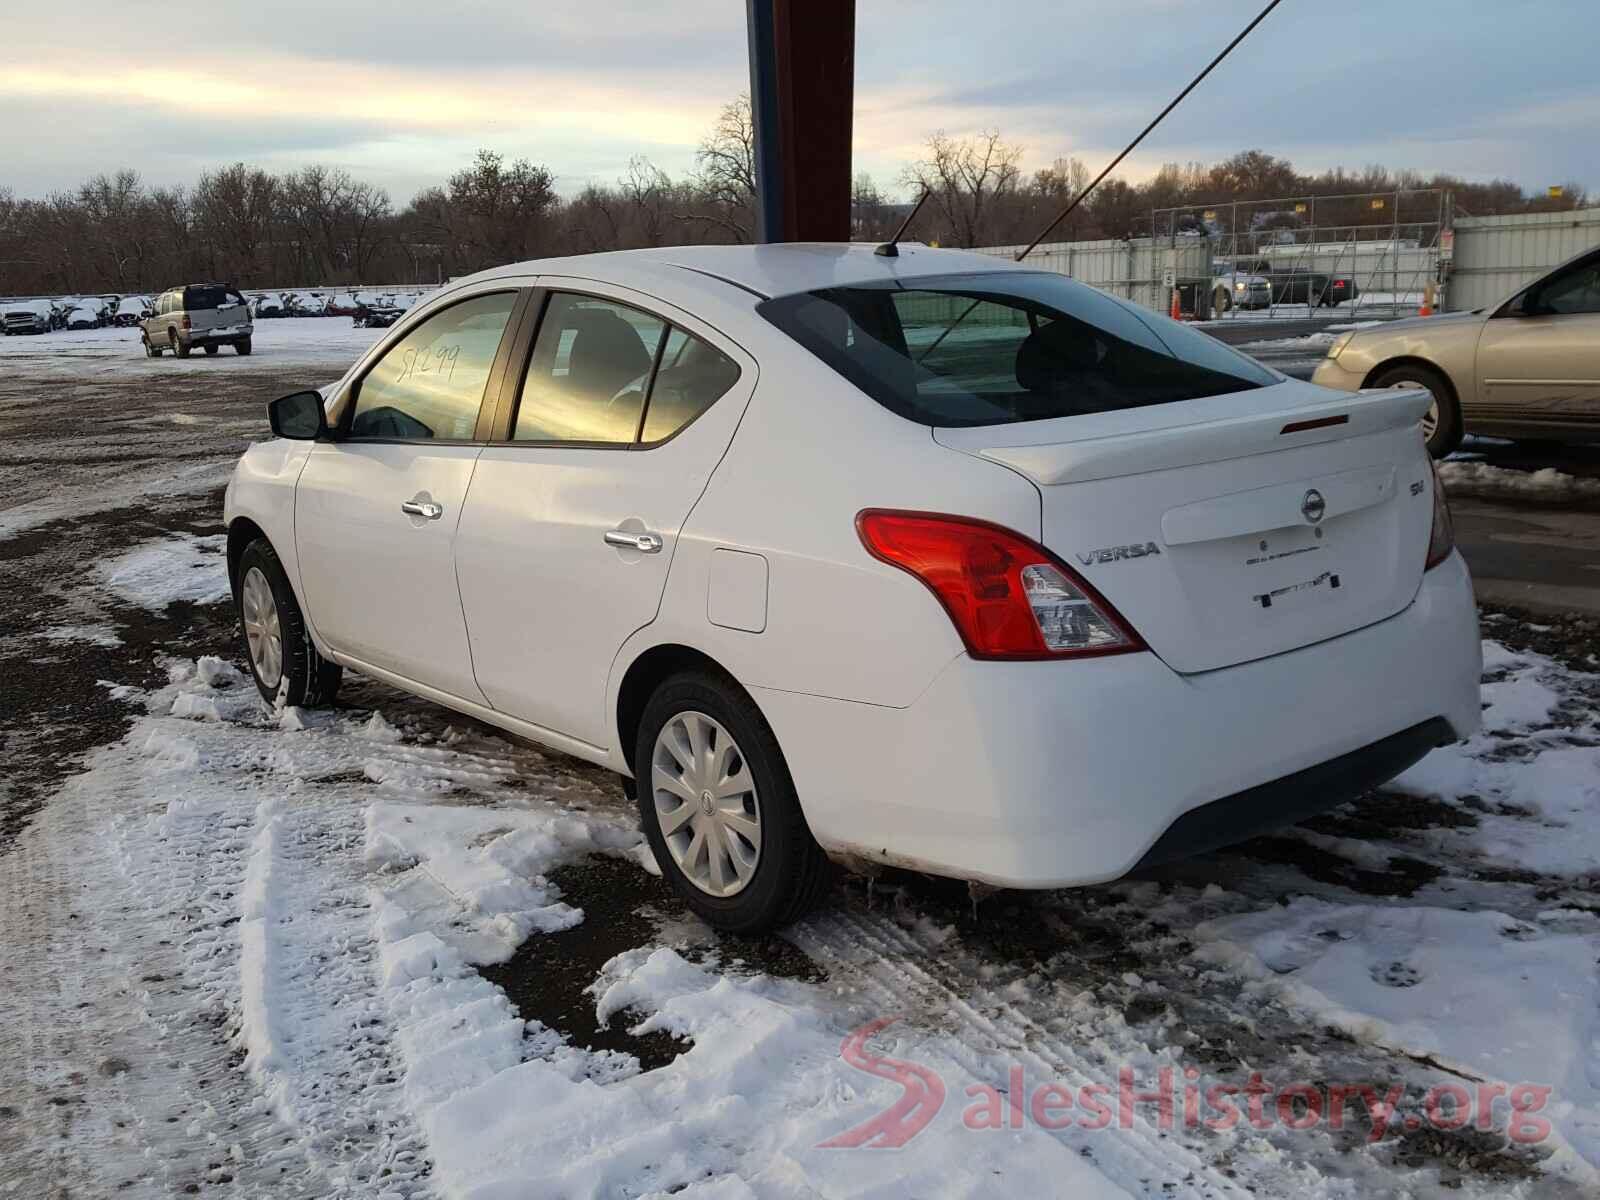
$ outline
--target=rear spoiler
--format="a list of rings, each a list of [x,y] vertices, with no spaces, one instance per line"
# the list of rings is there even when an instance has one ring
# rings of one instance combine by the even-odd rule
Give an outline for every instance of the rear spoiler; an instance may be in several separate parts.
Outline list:
[[[935,436],[941,443],[1010,467],[1044,485],[1074,483],[1235,459],[1329,441],[1353,438],[1418,425],[1433,401],[1425,390],[1368,389],[1275,410],[1159,429],[1032,445],[982,446],[982,437],[1001,428],[1014,432],[1017,426],[939,429]]]

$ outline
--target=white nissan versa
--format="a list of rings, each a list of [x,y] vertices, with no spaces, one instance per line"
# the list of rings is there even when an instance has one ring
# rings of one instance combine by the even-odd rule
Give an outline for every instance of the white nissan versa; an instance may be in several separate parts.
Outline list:
[[[329,701],[345,666],[627,776],[650,844],[672,885],[713,925],[748,932],[793,918],[822,893],[828,861],[891,865],[1010,888],[1092,883],[1303,817],[1372,787],[1478,725],[1480,656],[1473,593],[1419,429],[1425,393],[1338,393],[1277,375],[1199,332],[1057,275],[977,255],[906,245],[893,257],[861,245],[659,248],[519,264],[455,282],[410,313],[335,385],[273,402],[273,439],[246,451],[227,491],[228,559],[250,662],[263,695],[293,706]]]

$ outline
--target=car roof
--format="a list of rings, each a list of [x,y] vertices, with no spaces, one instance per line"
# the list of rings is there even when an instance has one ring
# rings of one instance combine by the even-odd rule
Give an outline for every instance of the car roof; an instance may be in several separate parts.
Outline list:
[[[660,282],[685,271],[716,278],[764,299],[838,286],[942,275],[1036,269],[1029,264],[967,251],[935,248],[916,243],[900,243],[897,257],[877,255],[873,243],[784,243],[759,245],[706,245],[652,248],[527,261],[492,269],[457,282],[463,284],[527,275],[568,275],[627,286]]]

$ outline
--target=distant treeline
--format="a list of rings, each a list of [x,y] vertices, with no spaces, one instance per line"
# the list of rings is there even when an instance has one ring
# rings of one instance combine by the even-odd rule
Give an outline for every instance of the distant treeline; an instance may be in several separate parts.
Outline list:
[[[0,187],[0,295],[151,291],[183,280],[225,280],[243,287],[354,283],[376,279],[425,283],[525,258],[657,245],[749,241],[753,222],[754,170],[749,105],[743,97],[726,106],[700,146],[694,173],[676,180],[641,157],[613,185],[592,185],[567,198],[556,193],[550,168],[481,149],[472,163],[398,209],[384,191],[341,170],[314,165],[279,176],[241,162],[204,173],[193,187],[150,187],[131,169],[93,177],[75,191],[22,200]],[[1253,149],[1216,164],[1169,165],[1143,184],[1111,178],[1053,236],[1054,241],[1150,234],[1153,211],[1181,206],[1438,187],[1452,190],[1458,210],[1480,215],[1579,207],[1586,201],[1581,187],[1568,186],[1560,199],[1527,195],[1509,180],[1483,184],[1378,167],[1303,176],[1286,161]],[[959,247],[1027,242],[1092,176],[1086,163],[1068,157],[1027,175],[1021,168],[1022,150],[993,132],[960,139],[939,132],[894,183],[904,196],[934,193],[907,236]],[[908,209],[863,174],[853,190],[854,237],[860,241],[887,237]],[[1330,201],[1318,210],[1318,224],[1387,226],[1396,219],[1432,222],[1436,201],[1421,196],[1402,213]],[[1204,219],[1211,227],[1226,226],[1236,216],[1226,207]],[[1163,217],[1162,235],[1200,216]],[[1261,205],[1236,219],[1263,227]],[[1294,224],[1293,210],[1265,221]]]

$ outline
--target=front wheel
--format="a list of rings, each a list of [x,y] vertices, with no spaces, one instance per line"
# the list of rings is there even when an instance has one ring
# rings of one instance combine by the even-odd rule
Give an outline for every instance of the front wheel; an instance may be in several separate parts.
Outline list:
[[[152,359],[160,356],[161,350],[158,346],[153,343],[146,336],[142,338],[143,347],[147,357]]]
[[[1462,440],[1464,432],[1459,406],[1450,387],[1439,373],[1426,366],[1402,364],[1382,371],[1372,379],[1370,387],[1426,390],[1432,396],[1432,402],[1421,423],[1428,451],[1436,459],[1442,459],[1455,450]]]
[[[332,702],[342,680],[342,667],[322,659],[309,636],[302,613],[276,552],[264,537],[249,543],[238,563],[234,587],[244,651],[259,692],[268,703],[314,708]]]
[[[793,921],[820,902],[831,877],[830,863],[810,833],[775,735],[752,700],[731,679],[708,672],[688,672],[667,678],[650,699],[640,724],[633,761],[642,828],[664,876],[689,907],[715,928],[738,934],[755,934]]]

